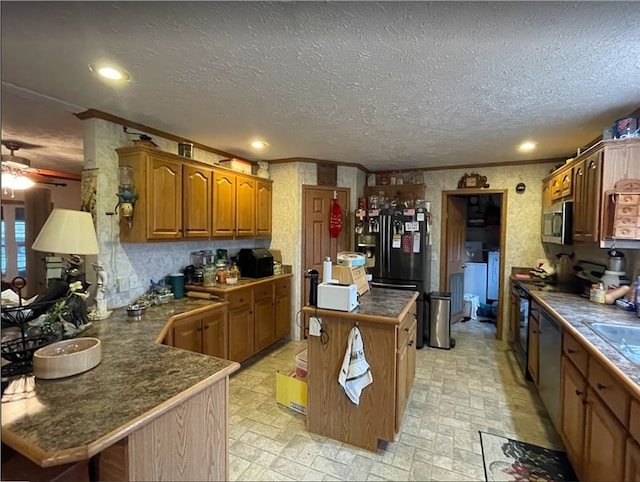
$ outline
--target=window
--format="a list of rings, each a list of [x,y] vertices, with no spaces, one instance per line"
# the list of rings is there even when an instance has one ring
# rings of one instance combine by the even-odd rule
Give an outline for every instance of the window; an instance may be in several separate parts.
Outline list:
[[[21,276],[26,278],[26,247],[25,243],[26,239],[25,214],[24,206],[19,204],[3,204],[1,211],[1,256],[2,264],[1,266],[3,279],[10,281],[17,276]]]

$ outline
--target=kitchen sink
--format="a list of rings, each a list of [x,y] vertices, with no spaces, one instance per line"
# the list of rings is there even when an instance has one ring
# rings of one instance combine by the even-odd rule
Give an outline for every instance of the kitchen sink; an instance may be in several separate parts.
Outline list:
[[[640,326],[623,325],[610,323],[593,322],[587,324],[591,329],[615,348],[620,353],[635,364],[640,365]]]

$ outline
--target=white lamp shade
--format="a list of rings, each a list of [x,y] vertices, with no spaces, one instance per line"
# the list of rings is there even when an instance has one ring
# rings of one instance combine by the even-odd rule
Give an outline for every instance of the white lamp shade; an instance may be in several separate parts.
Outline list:
[[[32,246],[32,250],[53,253],[84,255],[95,255],[99,253],[98,244],[91,214],[87,212],[64,209],[54,209],[41,230]]]

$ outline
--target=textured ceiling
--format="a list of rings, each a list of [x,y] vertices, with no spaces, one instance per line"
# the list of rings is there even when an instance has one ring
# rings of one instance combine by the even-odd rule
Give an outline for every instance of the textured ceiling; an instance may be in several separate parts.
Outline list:
[[[640,106],[640,10],[635,2],[275,2],[42,2],[0,2],[2,29],[2,136],[44,146],[20,151],[38,167],[78,172],[82,165],[81,122],[68,113],[94,108],[251,159],[302,157],[360,163],[372,170],[510,161],[567,156],[602,132],[602,128]],[[113,60],[130,72],[133,80],[118,89],[95,78],[86,66],[101,59]],[[271,144],[265,153],[252,152],[248,142],[255,137],[264,138]],[[539,143],[534,154],[518,154],[515,146],[527,139]]]

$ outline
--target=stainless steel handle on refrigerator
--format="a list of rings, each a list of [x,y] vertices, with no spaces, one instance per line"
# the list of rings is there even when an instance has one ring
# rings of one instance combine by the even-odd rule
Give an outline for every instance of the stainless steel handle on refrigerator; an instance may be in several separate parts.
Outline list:
[[[392,219],[391,215],[387,215],[386,217],[387,235],[386,233],[387,242],[386,255],[385,264],[387,274],[390,270],[390,256],[392,249],[393,238],[392,229],[392,224],[393,219]]]
[[[395,284],[376,282],[372,282],[371,285],[376,287],[393,288],[397,288],[408,289],[413,288],[417,289],[419,287],[415,284]]]
[[[382,215],[380,217],[380,238],[379,236],[380,244],[380,251],[381,257],[380,261],[381,271],[381,276],[386,276],[386,255],[388,239],[387,238],[387,229],[386,216]]]

